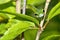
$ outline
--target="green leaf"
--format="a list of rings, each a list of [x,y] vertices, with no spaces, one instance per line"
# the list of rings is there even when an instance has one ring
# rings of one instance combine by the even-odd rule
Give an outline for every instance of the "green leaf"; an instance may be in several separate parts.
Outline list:
[[[7,13],[16,13],[16,10],[15,7],[12,6],[10,6],[6,8],[1,10],[0,11],[7,12]],[[9,18],[14,18],[15,17],[14,15],[6,14]],[[8,4],[11,5],[11,4]],[[14,9],[12,10],[12,9]],[[11,2],[10,2],[11,3]],[[7,4],[6,5],[7,5]],[[4,7],[5,7],[5,6]]]
[[[36,5],[41,4],[45,2],[45,0],[41,1],[43,0],[27,0],[27,4]]]
[[[13,25],[18,23],[20,21],[15,19],[14,19],[10,19],[9,18],[8,23],[4,24],[6,23],[1,23],[0,26],[0,34],[4,34],[5,31]]]
[[[60,14],[59,10],[60,12],[60,8],[54,13],[55,14],[51,16],[51,19],[55,16],[59,14]]]
[[[32,29],[34,28],[30,29],[24,32],[24,39],[27,40],[35,40],[36,38],[36,36],[38,29]]]
[[[39,26],[39,22],[36,18],[26,15],[20,14],[16,14],[15,13],[16,17],[20,18],[33,22],[38,26]]]
[[[15,15],[16,17],[16,19],[20,19],[21,20],[22,19],[28,21],[34,22],[37,26],[39,26],[39,22],[36,18],[26,15],[14,13],[5,13],[8,14]],[[0,10],[0,12],[1,12],[1,11]],[[4,14],[4,13],[3,12],[3,14]]]
[[[9,19],[7,24],[5,26],[6,29],[10,28],[11,26],[18,23],[19,21],[20,20],[13,19]]]
[[[6,14],[9,18],[10,19],[15,18],[15,15],[7,14]]]
[[[0,4],[3,4],[9,2],[11,0],[0,0]]]
[[[11,13],[16,13],[16,10],[14,6],[10,6],[0,11],[3,11]]]
[[[0,17],[5,18],[3,19],[8,19],[8,16],[6,14],[0,13]]]
[[[27,1],[27,5],[40,5],[44,3],[45,1],[46,0],[41,1],[43,0],[36,0],[38,1],[34,0],[25,0]],[[14,6],[15,4],[16,6],[16,2],[12,2]],[[23,0],[21,0],[22,2],[22,6],[23,4]]]
[[[60,38],[60,24],[59,23],[55,21],[51,21],[47,26],[46,28],[40,36],[40,40],[59,40]]]
[[[58,31],[55,30],[55,31],[49,31],[49,32],[47,31],[45,32],[41,35],[43,38],[40,38],[41,40],[56,40],[57,39],[57,40],[60,39],[60,34],[58,33]],[[48,33],[47,32],[48,32]]]
[[[9,18],[6,14],[0,13],[0,22],[7,21]]]
[[[13,25],[9,28],[8,29],[0,39],[1,40],[12,40],[17,36],[23,32],[27,30],[31,27],[34,27],[35,26],[34,23],[27,21],[21,21],[17,23],[18,24]]]
[[[41,40],[53,40],[53,38],[56,40],[57,36],[59,39],[60,35],[56,34],[55,35],[51,35],[47,37],[46,37],[43,39]],[[58,39],[57,38],[57,40],[58,40]]]
[[[5,26],[7,24],[2,23],[1,25],[0,23],[0,34],[2,34],[6,31]]]
[[[47,20],[50,20],[51,19],[55,16],[59,14],[60,14],[60,2],[55,6],[53,7],[49,13]]]

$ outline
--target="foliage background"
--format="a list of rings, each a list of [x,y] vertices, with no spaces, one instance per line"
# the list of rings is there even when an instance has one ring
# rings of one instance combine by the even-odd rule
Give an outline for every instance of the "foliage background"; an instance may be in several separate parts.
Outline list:
[[[40,40],[60,40],[60,14],[51,19],[47,26],[46,29],[43,31],[43,33],[41,34],[41,36],[40,36]],[[12,19],[10,22],[11,22],[11,24],[8,21],[5,21],[5,19],[1,22],[1,20],[0,20],[0,26],[1,28],[0,28],[0,36],[1,36],[0,38],[0,40],[20,40],[20,37],[18,36],[19,35],[19,33],[17,33],[18,35],[12,36],[12,39],[7,39],[7,38],[10,38],[10,37],[7,37],[6,39],[3,37],[3,39],[1,39],[2,35],[5,31],[8,31],[4,27],[6,23],[7,22],[9,23],[9,25],[7,24],[7,28],[9,28],[10,25],[12,25],[12,24],[15,25],[14,22],[16,21],[16,24],[18,24],[16,25],[17,26],[19,23],[18,22],[20,22],[20,18],[19,17],[14,18],[15,17],[15,15],[9,15],[9,14],[7,14],[8,17],[5,16],[4,17],[6,17],[6,20],[8,19],[9,16],[9,20]],[[6,0],[6,2],[5,3],[3,2],[4,0],[3,1],[1,0],[1,2],[0,2],[0,13],[4,14],[3,13],[6,14],[6,13],[12,13],[12,14],[16,13],[16,10],[15,7],[16,7],[15,2],[14,0],[12,1],[12,0]],[[25,28],[24,31],[21,32],[21,33],[24,32],[24,38],[25,38],[25,40],[35,40],[35,38],[37,33],[37,29],[32,30],[32,29],[28,29],[28,28],[26,29],[27,31],[25,31]],[[38,0],[36,1],[36,0],[27,0],[27,5],[34,5],[37,9],[43,9],[45,5],[45,0],[42,1],[42,0]],[[60,2],[60,0],[51,0],[50,5],[49,5],[49,8],[48,8],[47,15],[49,14],[50,10],[59,2]],[[32,17],[35,17],[33,16],[34,14],[34,12],[31,9],[28,8],[26,9],[26,15],[32,16]],[[34,23],[30,23],[31,21],[29,21],[30,19],[28,20],[29,22],[27,22],[27,24],[25,26],[30,26],[30,24],[32,24],[33,27],[35,24]],[[21,19],[21,20],[23,20],[23,21],[28,21],[24,19]],[[15,20],[15,19],[17,19],[17,20]],[[29,25],[27,25],[29,23]],[[0,14],[1,17],[1,14]],[[46,17],[47,18],[47,16]],[[27,18],[25,17],[25,18]],[[10,34],[10,35],[12,35]],[[14,19],[13,18],[14,18]],[[19,20],[18,19],[19,19]],[[14,20],[15,20],[15,21]],[[21,24],[21,23],[20,23]],[[22,24],[23,25],[23,24]],[[4,28],[4,29],[3,29]],[[27,29],[28,29],[28,30]],[[6,36],[5,37],[6,37]]]

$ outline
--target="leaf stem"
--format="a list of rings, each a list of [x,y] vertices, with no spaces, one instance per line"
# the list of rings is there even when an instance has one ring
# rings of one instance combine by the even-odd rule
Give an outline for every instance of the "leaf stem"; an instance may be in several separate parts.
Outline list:
[[[50,21],[48,21],[44,24],[43,29],[45,29],[47,25],[49,22]]]
[[[44,18],[41,20],[40,25],[40,29],[37,34],[36,39],[37,40],[39,40],[40,36],[43,31],[43,30],[46,26],[48,23],[48,22],[43,26],[46,15],[49,4],[51,0],[46,0],[44,11]]]
[[[23,13],[25,16],[26,8],[26,0],[23,0]],[[20,40],[25,40],[24,37]],[[24,34],[24,33],[23,32],[23,34]]]
[[[24,38],[21,39],[24,40]]]
[[[26,0],[23,0],[23,14],[25,14],[26,10]]]
[[[16,11],[17,13],[21,13],[21,0],[16,0]]]

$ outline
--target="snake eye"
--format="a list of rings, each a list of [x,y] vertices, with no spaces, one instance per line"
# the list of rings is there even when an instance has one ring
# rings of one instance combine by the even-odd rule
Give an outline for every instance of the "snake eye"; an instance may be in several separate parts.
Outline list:
[[[42,11],[45,12],[45,10]]]
[[[34,14],[37,15],[39,14]]]

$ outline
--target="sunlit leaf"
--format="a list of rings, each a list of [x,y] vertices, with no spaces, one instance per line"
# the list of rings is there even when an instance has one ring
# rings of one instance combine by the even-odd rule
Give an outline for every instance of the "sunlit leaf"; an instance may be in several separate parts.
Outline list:
[[[53,18],[55,16],[59,14],[60,14],[60,1],[57,5],[52,8],[48,16],[47,20],[49,20]]]
[[[2,10],[3,11],[11,13],[16,13],[16,10],[14,6],[11,6]]]
[[[34,0],[26,0],[27,2],[27,6],[28,4],[33,5],[40,5],[44,3],[45,1],[46,0],[41,1],[43,0],[36,0],[38,1]],[[13,5],[16,5],[16,2],[13,2]],[[22,6],[23,4],[23,0],[21,0],[22,2]]]
[[[27,15],[20,14],[16,14],[15,13],[16,17],[24,19],[28,21],[34,22],[37,26],[39,25],[39,21],[35,18]]]
[[[5,26],[7,24],[2,23],[4,24],[0,24],[0,34],[2,34],[6,31]]]
[[[2,10],[0,10],[0,11],[4,11],[2,13],[6,12],[9,13],[16,13],[16,11],[15,7],[11,6],[6,8]],[[6,14],[9,18],[14,18],[15,16],[14,15]],[[12,9],[13,9],[13,10],[12,11]]]
[[[35,18],[27,15],[23,15],[23,14],[17,14],[17,13],[6,13],[7,14],[15,15],[17,17],[17,19],[23,19],[23,20],[27,20],[28,21],[34,22],[36,25],[39,26],[39,21]],[[16,19],[16,18],[15,18]]]
[[[29,29],[29,27],[34,27],[35,26],[34,23],[26,21],[21,21],[19,22],[16,24],[11,26],[13,27],[8,28],[8,29],[0,39],[1,40],[12,40],[13,39],[20,34],[25,31]]]
[[[20,20],[13,19],[9,19],[7,24],[5,26],[6,29],[10,28],[11,26],[18,23],[19,21]]]
[[[3,4],[9,2],[11,0],[0,0],[0,4]]]
[[[51,19],[55,16],[59,14],[60,14],[59,10],[60,12],[60,8],[53,14],[55,15],[52,15],[50,19]]]
[[[13,25],[18,23],[20,21],[15,19],[14,19],[10,19],[9,18],[8,23],[4,24],[6,23],[1,23],[0,26],[0,34],[4,34],[5,31]]]
[[[0,22],[7,21],[9,18],[6,14],[0,13]]]
[[[43,0],[27,0],[27,4],[35,5],[44,3],[45,1],[46,0],[41,1]]]
[[[18,21],[19,23],[19,20],[13,19],[9,19],[8,23],[4,24],[6,23],[0,23],[0,34],[4,34],[5,31],[13,25],[17,23]]]

